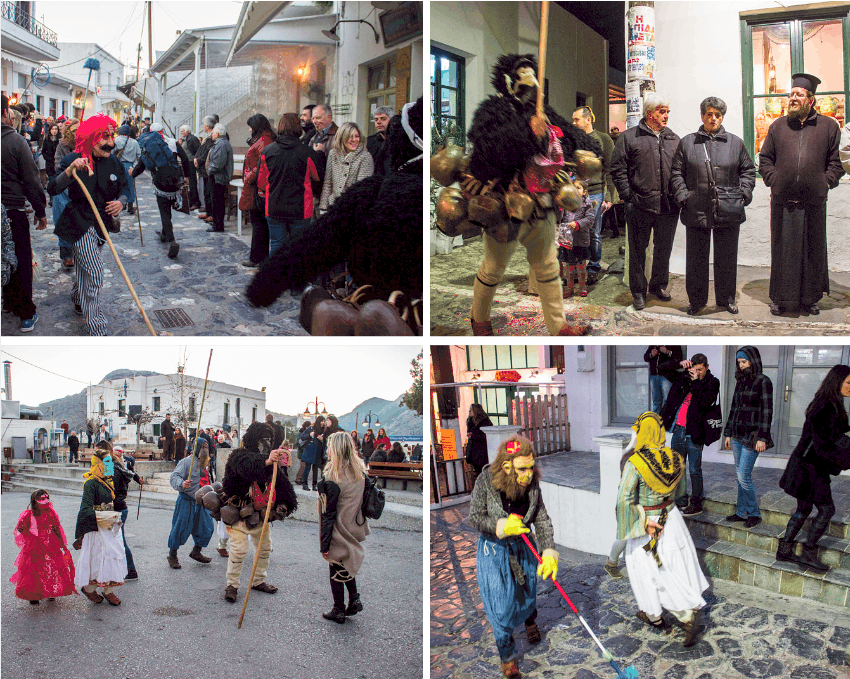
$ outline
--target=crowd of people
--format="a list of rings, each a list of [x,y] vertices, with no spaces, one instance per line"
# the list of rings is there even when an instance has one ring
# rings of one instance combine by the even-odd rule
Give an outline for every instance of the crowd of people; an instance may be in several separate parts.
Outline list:
[[[42,117],[31,104],[12,105],[4,95],[2,168],[4,252],[3,269],[3,306],[21,319],[21,332],[30,332],[39,318],[32,294],[32,267],[20,265],[33,259],[27,213],[34,213],[37,231],[47,228],[46,207],[50,204],[63,267],[74,272],[72,299],[76,313],[84,317],[88,335],[107,335],[107,325],[99,297],[104,284],[104,263],[101,252],[105,239],[97,219],[107,231],[120,230],[119,215],[125,211],[132,216],[138,208],[135,179],[145,171],[150,172],[161,225],[156,232],[169,258],[177,259],[180,247],[173,228],[172,211],[193,212],[209,224],[209,233],[223,233],[226,205],[234,174],[234,152],[228,128],[214,115],[204,117],[199,135],[187,125],[180,127],[178,138],[171,138],[161,124],[129,115],[120,126],[105,114],[95,114],[84,119]],[[307,105],[300,113],[284,113],[275,124],[260,112],[247,119],[249,138],[242,171],[244,185],[238,208],[244,211],[253,227],[250,253],[242,265],[255,268],[327,213],[347,189],[371,176],[399,170],[385,142],[390,121],[398,114],[384,105],[374,110],[375,133],[367,138],[354,121],[336,125],[329,104]],[[325,285],[345,271],[348,253],[341,251],[334,265],[290,289],[300,293],[307,282]],[[374,282],[349,275],[337,287]],[[95,211],[88,205],[86,193],[94,200]],[[85,190],[77,184],[75,176],[83,181]]]
[[[239,448],[230,453],[221,483],[215,481],[208,437],[201,431],[189,454],[177,463],[169,481],[178,493],[168,540],[167,562],[174,571],[182,568],[177,552],[191,537],[194,545],[188,557],[204,565],[213,560],[202,552],[216,533],[220,536],[218,554],[228,559],[224,600],[236,602],[243,562],[252,541],[256,552],[256,566],[250,586],[254,590],[274,595],[278,588],[266,581],[273,540],[260,515],[268,516],[269,521],[282,520],[297,511],[298,501],[286,470],[291,463],[289,446],[279,446],[277,426],[269,422],[254,422],[247,428]],[[15,527],[15,540],[20,549],[12,579],[17,597],[37,606],[42,600],[82,593],[93,603],[122,604],[114,589],[139,576],[123,531],[128,512],[126,498],[131,480],[143,486],[146,480],[134,472],[134,460],[107,440],[97,441],[83,488],[72,547],[80,552],[76,564],[47,490],[37,489]],[[319,483],[319,552],[328,565],[333,608],[322,616],[339,624],[364,609],[355,579],[366,557],[363,545],[370,528],[361,510],[366,486],[366,467],[348,433],[334,430],[323,438],[322,479]],[[343,598],[348,590],[348,606]]]

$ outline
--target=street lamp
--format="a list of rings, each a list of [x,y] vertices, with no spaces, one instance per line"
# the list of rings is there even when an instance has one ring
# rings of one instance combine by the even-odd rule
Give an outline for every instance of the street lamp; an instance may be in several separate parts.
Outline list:
[[[340,38],[336,31],[337,27],[340,23],[346,23],[350,22],[355,23],[364,23],[372,28],[374,35],[376,44],[379,43],[379,36],[374,26],[368,21],[361,19],[354,19],[348,20],[344,19],[342,20],[338,20],[330,30],[321,30],[324,36],[336,42],[340,42]]]
[[[362,426],[366,429],[370,428],[372,424],[372,411],[370,410],[367,416],[365,416],[363,421]],[[380,428],[381,426],[377,412],[374,416],[375,421],[373,426]]]
[[[320,415],[327,417],[328,413],[324,402],[320,402],[317,396],[314,401],[308,402],[303,415],[307,419],[311,419]],[[319,413],[319,405],[322,405],[322,411]],[[313,410],[311,412],[311,406],[313,406]]]

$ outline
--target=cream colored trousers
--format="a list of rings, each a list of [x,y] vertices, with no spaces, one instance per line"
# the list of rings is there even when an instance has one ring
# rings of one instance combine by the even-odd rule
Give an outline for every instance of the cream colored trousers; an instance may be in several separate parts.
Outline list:
[[[262,529],[262,524],[252,529],[247,528],[245,521],[241,520],[232,526],[226,526],[229,537],[228,553],[229,552],[226,577],[228,585],[238,589],[243,562],[248,552],[249,544],[249,536],[259,554],[256,573],[250,587],[263,583],[266,579],[270,555],[272,551],[272,543],[270,535],[271,525],[267,526],[265,536],[261,544],[257,545]]]
[[[557,335],[565,323],[562,286],[559,274],[555,236],[555,213],[549,210],[544,219],[528,221],[521,225],[517,239],[508,243],[501,243],[483,233],[484,259],[479,268],[474,285],[474,296],[471,319],[478,322],[489,321],[493,299],[509,262],[519,244],[523,245],[529,265],[529,278],[533,274],[547,329],[550,335]]]

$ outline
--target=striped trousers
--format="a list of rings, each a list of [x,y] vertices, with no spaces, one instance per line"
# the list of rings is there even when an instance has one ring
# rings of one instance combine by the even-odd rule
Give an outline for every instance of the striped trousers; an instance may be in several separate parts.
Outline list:
[[[81,306],[86,322],[86,330],[90,336],[107,336],[107,322],[99,304],[99,293],[103,285],[104,273],[104,264],[95,226],[90,226],[89,230],[78,240],[74,243],[72,248],[75,264],[75,276],[72,294],[73,303]]]

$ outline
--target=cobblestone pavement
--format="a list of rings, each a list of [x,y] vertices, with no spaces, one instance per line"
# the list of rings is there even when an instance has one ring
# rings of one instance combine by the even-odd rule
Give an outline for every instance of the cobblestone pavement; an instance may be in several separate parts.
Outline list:
[[[140,244],[138,217],[121,213],[121,233],[110,235],[129,278],[155,330],[159,333],[166,330],[173,335],[253,336],[260,335],[308,335],[298,322],[300,296],[293,298],[287,291],[269,308],[253,308],[243,293],[256,270],[240,265],[248,257],[251,229],[243,223],[242,237],[237,237],[235,216],[225,223],[225,233],[206,233],[209,224],[198,219],[195,212],[188,216],[172,211],[175,236],[181,248],[175,261],[167,258],[167,246],[160,243],[155,232],[162,229],[149,174],[145,173],[136,179],[144,246]],[[43,231],[30,230],[33,247],[43,263],[44,275],[34,286],[33,294],[39,318],[31,335],[40,336],[61,335],[86,336],[83,318],[75,314],[71,298],[73,271],[65,271],[59,258],[58,240],[53,231],[52,209],[48,207],[48,229]],[[149,336],[148,331],[108,246],[104,245],[101,251],[106,271],[101,303],[109,325],[109,334],[120,336]],[[193,325],[165,328],[154,311],[183,309]],[[20,319],[9,313],[2,313],[3,336],[19,335]]]
[[[634,618],[636,609],[628,578],[615,580],[605,574],[602,557],[560,547],[558,580],[591,627],[622,668],[633,665],[643,679],[733,679],[737,678],[834,679],[850,677],[845,655],[850,644],[850,614],[838,608],[768,593],[759,589],[716,580],[705,595],[707,600],[699,642],[688,650],[682,646],[683,631],[668,613],[663,614],[675,624],[671,634],[658,633]],[[494,679],[501,675],[493,634],[485,616],[476,581],[475,564],[478,533],[467,524],[468,504],[431,512],[430,529],[431,542],[430,619],[431,679]],[[521,657],[520,670],[529,679],[599,679],[615,677],[612,667],[599,656],[598,649],[550,582],[538,584],[538,621],[543,637],[540,644],[530,647],[521,626],[515,636]]]
[[[646,336],[656,335],[733,336],[847,335],[850,330],[850,276],[832,272],[830,276],[831,294],[822,299],[820,316],[810,316],[797,313],[781,317],[770,316],[768,295],[769,269],[738,266],[738,303],[741,314],[734,316],[716,307],[708,306],[698,316],[690,317],[685,313],[687,302],[684,276],[672,275],[668,290],[672,296],[671,302],[662,302],[650,294],[645,311],[638,312],[631,306],[632,298],[622,275],[608,274],[590,288],[587,298],[573,297],[565,300],[565,311],[571,319],[591,323],[594,335]],[[431,292],[430,322],[432,335],[471,335],[469,319],[475,275],[482,257],[483,245],[480,237],[471,240],[448,255],[435,255],[430,258]],[[519,247],[510,262],[494,301],[492,321],[496,335],[547,335],[537,297],[529,295],[527,282],[528,266],[523,248]],[[618,251],[625,243],[625,237],[609,238],[606,231],[603,238],[603,269],[622,257]]]

